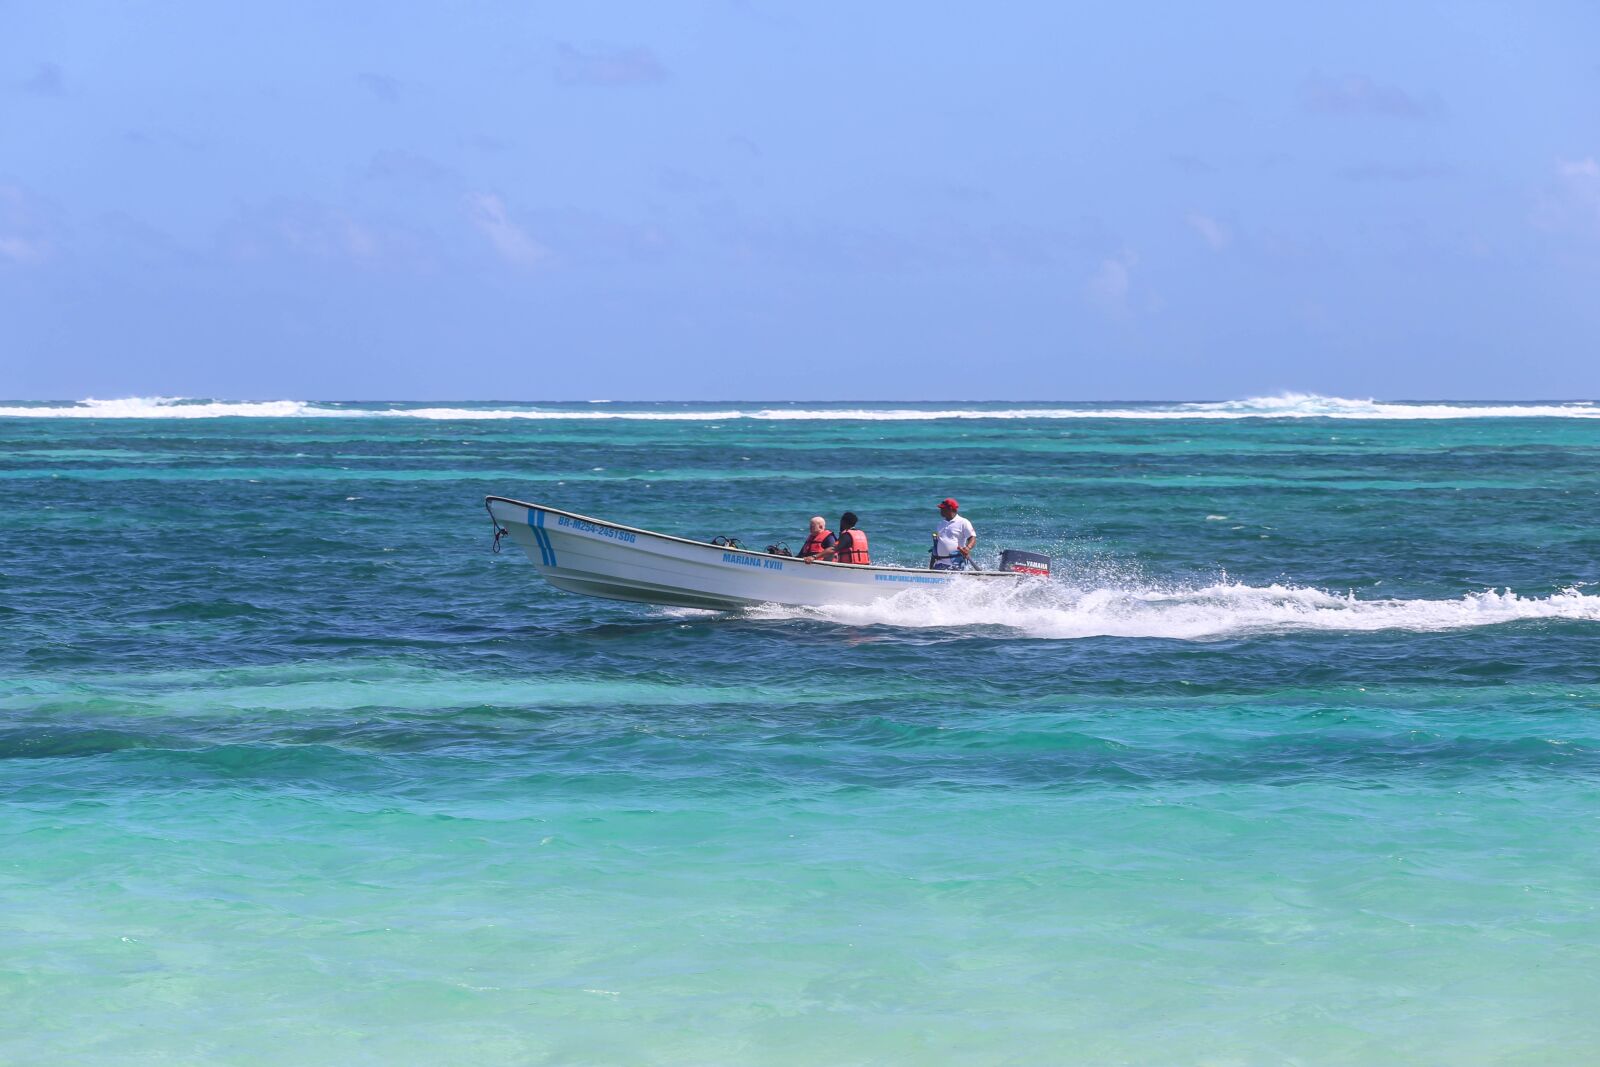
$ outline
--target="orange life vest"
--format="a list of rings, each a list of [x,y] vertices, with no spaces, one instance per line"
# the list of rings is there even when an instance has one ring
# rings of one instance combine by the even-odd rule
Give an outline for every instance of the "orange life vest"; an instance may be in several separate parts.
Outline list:
[[[805,558],[820,555],[823,551],[823,542],[833,534],[825,528],[820,533],[809,535],[799,553],[799,558]]]
[[[852,564],[866,564],[870,563],[868,536],[858,528],[839,532],[836,558],[837,562]]]

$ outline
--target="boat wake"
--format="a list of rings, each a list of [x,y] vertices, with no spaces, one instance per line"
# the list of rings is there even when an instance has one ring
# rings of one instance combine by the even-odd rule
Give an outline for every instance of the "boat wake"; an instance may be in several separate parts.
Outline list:
[[[1452,631],[1529,620],[1570,620],[1600,622],[1600,598],[1573,587],[1545,597],[1522,597],[1509,590],[1469,593],[1457,599],[1366,599],[1305,587],[1274,585],[1262,587],[1225,583],[1192,588],[1082,587],[1058,580],[1005,589],[969,588],[935,591],[911,590],[869,605],[805,608],[768,605],[748,610],[746,617],[771,620],[806,619],[849,625],[937,629],[1001,628],[1016,636],[1044,639],[1105,637],[1151,638],[1202,641],[1284,633],[1396,630],[1418,632]]]

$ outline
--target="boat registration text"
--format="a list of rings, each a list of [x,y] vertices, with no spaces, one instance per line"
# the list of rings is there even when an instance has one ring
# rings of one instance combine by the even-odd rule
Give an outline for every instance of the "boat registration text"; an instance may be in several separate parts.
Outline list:
[[[756,557],[745,556],[730,552],[724,552],[722,556],[722,562],[758,568],[778,570],[784,569],[782,561],[774,559],[764,559]]]
[[[584,532],[615,540],[631,543],[635,543],[637,539],[635,534],[627,531],[600,525],[590,522],[565,516],[558,516],[557,521],[559,526],[572,528]]]

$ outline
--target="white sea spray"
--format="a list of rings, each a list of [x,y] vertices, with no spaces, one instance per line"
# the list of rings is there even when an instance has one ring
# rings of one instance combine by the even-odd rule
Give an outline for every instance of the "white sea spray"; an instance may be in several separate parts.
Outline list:
[[[1521,596],[1510,590],[1480,590],[1452,599],[1369,598],[1293,585],[1253,586],[1228,582],[1189,586],[1138,584],[1087,586],[1061,581],[1039,581],[1004,589],[974,584],[949,590],[911,590],[869,605],[808,608],[765,606],[751,610],[753,616],[768,619],[817,619],[847,625],[1000,631],[1010,638],[1069,639],[1100,637],[1147,638],[1201,641],[1314,631],[1450,631],[1530,620],[1600,620],[1600,597],[1572,587],[1547,596]]]

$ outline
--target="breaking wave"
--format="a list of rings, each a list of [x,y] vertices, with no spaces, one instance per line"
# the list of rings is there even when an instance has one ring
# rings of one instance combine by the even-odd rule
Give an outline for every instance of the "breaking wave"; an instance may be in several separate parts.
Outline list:
[[[1229,401],[1180,403],[940,406],[935,404],[846,407],[793,407],[750,404],[714,408],[597,402],[579,405],[485,404],[466,406],[424,406],[375,403],[337,403],[289,400],[238,402],[172,397],[87,399],[73,403],[19,403],[0,407],[0,417],[116,419],[260,417],[265,418],[411,418],[429,420],[619,420],[711,422],[741,420],[930,421],[944,419],[1095,419],[1174,420],[1323,418],[1354,420],[1410,420],[1484,418],[1600,418],[1600,404],[1593,402],[1410,402],[1351,399],[1304,394],[1283,395]]]
[[[29,404],[0,407],[0,417],[73,418],[108,419],[151,418],[284,417],[296,417],[321,413],[315,405],[300,401],[238,402],[222,402],[171,397],[103,399],[87,399],[65,406],[49,404]],[[336,410],[327,413],[335,415],[342,413]]]
[[[1600,599],[1572,587],[1546,597],[1522,597],[1509,590],[1469,593],[1455,600],[1367,599],[1302,586],[1221,584],[1192,588],[1081,588],[1056,580],[998,589],[977,586],[937,591],[911,590],[870,605],[798,608],[769,605],[749,610],[748,616],[763,619],[808,619],[855,626],[950,629],[1000,628],[1010,636],[1052,639],[1103,637],[1150,638],[1202,641],[1281,633],[1396,630],[1422,632],[1459,630],[1527,620],[1568,620],[1600,622]]]

